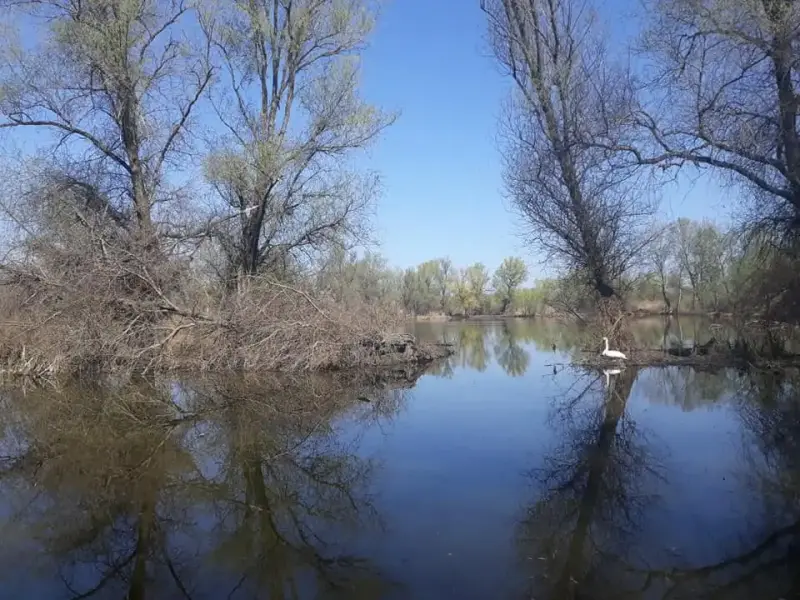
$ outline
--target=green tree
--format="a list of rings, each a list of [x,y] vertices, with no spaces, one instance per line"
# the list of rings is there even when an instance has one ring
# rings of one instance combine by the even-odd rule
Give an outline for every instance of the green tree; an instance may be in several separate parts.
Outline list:
[[[402,291],[401,293],[402,303],[405,308],[415,314],[419,314],[421,306],[421,298],[418,274],[415,268],[408,268],[403,272],[402,281]]]
[[[357,58],[373,28],[375,17],[372,4],[366,0],[327,3],[319,0],[296,0],[292,2],[232,0],[211,6],[202,19],[203,28],[214,49],[222,76],[211,97],[222,132],[206,162],[206,177],[216,192],[222,212],[239,214],[238,224],[215,231],[234,271],[243,276],[282,268],[286,255],[308,256],[360,234],[378,187],[377,175],[351,170],[349,156],[368,145],[395,118],[364,102],[359,95],[360,66]]]
[[[526,316],[534,316],[542,313],[551,302],[557,282],[553,280],[546,279],[537,281],[535,286],[531,288],[521,288],[515,291],[512,303],[512,309],[515,314]]]
[[[423,313],[430,313],[438,307],[439,303],[439,286],[438,282],[439,276],[440,264],[438,260],[430,260],[419,265],[416,270],[418,279],[418,289],[420,296],[420,305]]]
[[[484,309],[486,297],[486,293],[490,278],[488,271],[484,264],[480,263],[475,263],[465,270],[466,283],[471,299],[471,304],[476,313]]]
[[[386,259],[377,253],[367,251],[361,258],[354,252],[347,253],[339,247],[335,247],[317,275],[316,285],[321,290],[330,292],[338,302],[349,303],[358,300],[370,303],[380,303],[392,306],[400,300],[399,287],[395,273],[389,268]]]
[[[677,223],[677,242],[679,259],[684,270],[687,274],[693,292],[692,305],[693,310],[698,304],[700,308],[718,310],[724,286],[723,280],[726,269],[724,264],[727,244],[725,236],[718,228],[708,221],[696,222],[686,219],[679,219]]]
[[[70,188],[59,195],[82,199],[89,208],[111,217],[116,224],[135,231],[149,244],[153,241],[155,209],[176,198],[178,192],[167,184],[166,168],[188,153],[187,136],[197,106],[213,77],[208,45],[194,45],[187,32],[194,13],[190,3],[179,0],[43,0],[32,2],[1,2],[5,9],[21,11],[17,35],[6,29],[0,52],[0,129],[36,129],[45,133],[44,142],[51,145],[53,159],[58,160],[59,181]],[[23,34],[26,42],[14,40]]]
[[[440,258],[438,261],[438,269],[434,278],[435,283],[439,296],[439,308],[443,313],[447,312],[447,304],[448,298],[454,283],[454,270],[452,262],[449,258]]]
[[[517,289],[527,277],[528,273],[527,267],[522,259],[514,257],[510,257],[505,259],[495,272],[493,278],[493,286],[497,293],[501,302],[501,312],[505,313],[512,302]]]
[[[472,292],[470,287],[466,269],[460,269],[454,283],[454,299],[457,306],[465,316],[472,314],[477,310],[474,301]]]

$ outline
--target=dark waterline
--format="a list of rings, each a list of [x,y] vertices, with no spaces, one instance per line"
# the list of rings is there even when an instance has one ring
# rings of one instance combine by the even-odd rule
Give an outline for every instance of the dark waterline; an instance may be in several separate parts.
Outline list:
[[[800,414],[794,373],[747,374],[732,370],[710,373],[687,368],[625,369],[616,374],[567,368],[571,348],[585,344],[578,333],[549,322],[517,320],[511,322],[419,324],[419,336],[456,342],[457,353],[413,384],[354,389],[322,378],[285,382],[202,381],[132,388],[86,386],[65,392],[7,389],[0,402],[0,598],[510,598],[775,599],[800,597]],[[637,333],[645,343],[659,344],[664,336],[659,321],[642,323]],[[704,322],[684,322],[679,335],[704,341],[710,333]]]

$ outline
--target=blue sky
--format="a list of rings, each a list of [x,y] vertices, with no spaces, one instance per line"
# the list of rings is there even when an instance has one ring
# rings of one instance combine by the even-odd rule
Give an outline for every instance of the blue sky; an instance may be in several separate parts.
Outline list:
[[[376,235],[381,240],[381,250],[391,264],[405,268],[438,256],[449,256],[459,267],[480,261],[493,270],[507,255],[519,255],[531,264],[533,278],[546,274],[538,259],[519,239],[514,216],[509,212],[503,195],[499,146],[496,133],[502,102],[509,92],[510,84],[491,60],[485,38],[485,21],[477,0],[388,0],[364,58],[363,93],[370,102],[401,112],[400,117],[370,152],[369,165],[381,172],[385,190],[377,212]],[[683,216],[721,220],[728,209],[717,186],[707,178],[686,175],[680,183],[663,191],[662,211],[666,217]],[[602,18],[616,42],[635,32],[631,18],[638,0],[608,0],[602,3]]]
[[[370,150],[365,164],[381,173],[384,191],[377,210],[373,236],[380,242],[380,250],[391,265],[406,268],[433,258],[449,256],[458,267],[480,262],[494,270],[506,256],[517,255],[529,262],[532,279],[549,274],[535,254],[518,237],[519,226],[504,197],[497,130],[501,108],[511,89],[511,82],[503,76],[491,57],[485,38],[485,17],[479,8],[479,0],[384,0],[384,8],[363,60],[363,93],[367,100],[385,109],[401,112],[398,120]],[[663,190],[662,211],[667,219],[682,216],[723,220],[730,207],[723,202],[725,196],[709,178],[683,176],[681,183]],[[627,38],[636,33],[634,16],[640,0],[594,0],[607,31],[607,38],[618,50],[625,47]],[[15,141],[29,148],[35,146],[37,132],[27,131]]]

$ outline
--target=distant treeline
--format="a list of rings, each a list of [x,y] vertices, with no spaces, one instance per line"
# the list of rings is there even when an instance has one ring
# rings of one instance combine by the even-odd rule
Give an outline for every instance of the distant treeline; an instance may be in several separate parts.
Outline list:
[[[338,264],[328,266],[323,273],[332,280],[324,283],[324,287],[335,289],[339,300],[346,300],[348,296],[359,295],[366,301],[383,301],[396,305],[407,314],[464,316],[485,315],[506,315],[534,316],[547,310],[551,290],[558,282],[548,279],[537,281],[533,287],[522,287],[530,272],[524,261],[517,257],[508,257],[492,272],[481,262],[462,268],[456,267],[450,258],[436,258],[404,270],[390,267],[386,259],[378,253],[368,252],[362,255],[339,253],[334,259]]]
[[[612,282],[630,309],[669,314],[684,313],[729,313],[753,316],[779,306],[786,295],[786,285],[793,275],[791,269],[782,270],[780,266],[790,259],[768,245],[742,235],[737,226],[722,227],[708,220],[698,221],[682,218],[675,221],[656,225],[649,240],[627,274]],[[587,296],[580,297],[582,286],[577,284],[571,289],[565,277],[557,287],[559,294],[551,300],[558,304],[588,309],[594,304]]]
[[[594,308],[594,298],[585,293],[585,286],[570,276],[538,279],[530,286],[522,285],[528,278],[529,270],[523,258],[507,257],[493,272],[481,262],[459,268],[448,258],[431,259],[408,269],[392,268],[384,257],[374,251],[362,254],[338,252],[323,272],[329,280],[319,282],[323,287],[333,289],[340,301],[356,296],[365,301],[383,301],[399,307],[407,314],[460,316],[493,315],[533,316],[573,310],[588,312]],[[734,228],[723,228],[711,222],[679,219],[658,226],[650,243],[642,250],[636,269],[612,282],[629,309],[652,313],[703,313],[712,312],[751,313],[757,310],[751,288],[756,281],[762,282],[763,249],[746,243]]]

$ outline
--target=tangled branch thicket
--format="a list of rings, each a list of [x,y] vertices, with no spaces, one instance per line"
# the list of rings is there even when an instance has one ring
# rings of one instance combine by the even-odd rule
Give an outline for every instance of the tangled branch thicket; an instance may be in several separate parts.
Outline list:
[[[370,144],[395,118],[361,99],[359,55],[373,27],[376,7],[369,0],[268,2],[197,0],[110,0],[13,2],[0,0],[2,39],[0,43],[0,131],[3,142],[35,131],[36,152],[1,157],[9,172],[0,191],[0,215],[10,221],[0,241],[0,295],[4,316],[0,324],[0,370],[35,374],[110,369],[153,370],[172,368],[206,369],[313,370],[389,361],[392,352],[405,362],[423,358],[412,341],[383,336],[398,327],[386,302],[355,293],[343,301],[331,286],[318,285],[328,255],[365,242],[369,213],[380,189],[377,175],[353,170],[351,156]]]
[[[0,359],[3,371],[36,374],[116,369],[144,370],[183,369],[313,370],[346,367],[369,361],[368,349],[379,344],[385,332],[399,329],[395,311],[380,302],[371,302],[355,296],[342,303],[323,289],[315,289],[302,277],[278,280],[266,275],[246,279],[236,289],[203,277],[187,258],[158,244],[143,245],[140,239],[108,215],[87,209],[86,198],[61,185],[26,206],[31,208],[29,233],[0,268],[4,328],[0,328]]]
[[[365,340],[382,340],[382,332],[396,328],[392,312],[377,305],[345,306],[328,296],[266,278],[256,278],[235,292],[208,286],[194,278],[190,270],[176,261],[150,262],[123,249],[115,249],[114,257],[96,256],[87,262],[74,253],[59,253],[50,265],[5,270],[2,304],[11,326],[3,328],[0,344],[1,369],[12,373],[45,374],[123,369],[143,371],[178,369],[316,370],[353,366],[366,359]]]

